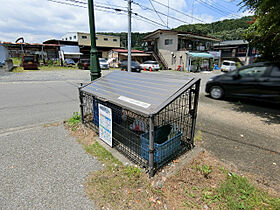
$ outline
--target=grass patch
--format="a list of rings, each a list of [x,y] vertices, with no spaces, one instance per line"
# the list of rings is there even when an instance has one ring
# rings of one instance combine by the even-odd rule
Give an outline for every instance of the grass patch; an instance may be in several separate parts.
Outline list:
[[[110,167],[114,164],[120,164],[121,166],[121,162],[120,162],[108,151],[97,142],[95,142],[91,145],[85,145],[85,150],[90,154],[98,158],[99,161],[103,163],[108,165]]]
[[[225,203],[227,208],[230,209],[280,209],[280,198],[275,198],[271,197],[268,193],[263,191],[256,188],[251,184],[247,178],[238,175],[234,173],[227,173],[226,181],[221,184],[220,188],[217,189],[217,194],[221,200],[221,202]]]
[[[40,67],[36,70],[24,70],[23,67],[19,66],[17,66],[12,69],[12,72],[16,73],[23,72],[28,72],[45,71],[57,71],[62,70],[60,71],[69,70],[67,71],[72,70],[72,71],[77,70],[77,71],[79,70],[75,67],[70,67],[54,66],[38,66]]]
[[[20,66],[22,62],[22,59],[21,58],[13,57],[15,58],[11,58],[13,63],[13,65],[18,66]]]
[[[196,143],[202,140],[202,134],[201,130],[198,130],[194,138],[194,143]]]
[[[39,70],[44,71],[50,71],[65,70],[77,70],[79,69],[75,66],[73,67],[59,66],[55,66],[49,65],[51,66],[39,66]]]
[[[11,71],[15,73],[20,73],[24,72],[23,68],[19,66],[15,66],[17,67],[14,67]]]
[[[248,179],[238,175],[235,173],[229,173],[230,170],[225,167],[221,162],[206,152],[196,157],[194,161],[187,167],[168,179],[161,190],[164,195],[164,202],[166,202],[168,209],[182,209],[186,208],[203,209],[207,208],[212,209],[280,209],[279,197],[275,197],[269,194],[262,188],[258,188],[251,184],[251,183]]]
[[[81,121],[81,116],[78,112],[74,112],[71,118],[67,121],[66,120],[67,127],[68,125],[71,129],[73,131],[77,130],[77,128],[79,124]]]

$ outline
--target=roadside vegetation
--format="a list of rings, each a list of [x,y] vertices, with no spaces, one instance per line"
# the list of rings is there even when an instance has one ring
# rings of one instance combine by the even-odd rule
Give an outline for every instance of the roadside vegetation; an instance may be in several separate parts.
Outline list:
[[[40,67],[36,70],[24,70],[23,67],[18,66],[14,68],[13,68],[12,72],[16,73],[23,72],[29,72],[44,71],[52,71],[56,70],[54,71],[61,70],[78,70],[78,68],[77,67],[73,67],[57,66],[38,66]]]
[[[16,73],[27,72],[44,71],[49,71],[56,70],[54,71],[61,70],[76,70],[78,69],[77,65],[69,67],[65,66],[60,66],[60,65],[59,61],[55,61],[49,60],[45,61],[45,65],[41,64],[37,70],[24,70],[22,66],[21,67],[22,61],[20,58],[14,57],[16,58],[11,58],[13,62],[14,68],[13,67],[12,72]]]
[[[170,176],[166,175],[168,171],[174,169],[180,160],[175,160],[160,171],[153,178],[149,178],[143,170],[136,166],[123,164],[97,142],[97,134],[80,123],[81,118],[78,113],[74,113],[72,118],[65,122],[65,126],[70,130],[71,135],[77,138],[79,142],[87,152],[95,157],[102,163],[103,169],[94,173],[90,174],[85,185],[85,190],[88,195],[99,208],[104,209],[276,209],[280,209],[280,200],[279,193],[268,187],[262,184],[262,179],[255,177],[240,175],[237,170],[226,165],[210,154],[206,152],[202,152],[192,161],[181,170]],[[197,132],[197,141],[201,141],[201,132]]]

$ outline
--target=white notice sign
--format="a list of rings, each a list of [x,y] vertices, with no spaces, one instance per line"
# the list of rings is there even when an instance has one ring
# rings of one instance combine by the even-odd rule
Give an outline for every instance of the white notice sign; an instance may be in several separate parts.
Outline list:
[[[103,104],[98,104],[99,108],[99,137],[106,143],[112,147],[112,113],[111,109],[107,107],[102,105]]]
[[[139,106],[144,108],[148,108],[151,104],[150,104],[140,101],[130,98],[123,96],[121,96],[117,99],[124,101],[128,103],[135,104],[133,105]]]

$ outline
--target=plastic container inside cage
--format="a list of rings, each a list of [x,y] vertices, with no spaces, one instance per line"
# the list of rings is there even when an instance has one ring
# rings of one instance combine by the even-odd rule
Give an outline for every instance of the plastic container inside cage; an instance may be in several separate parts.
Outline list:
[[[173,126],[169,124],[162,126],[155,130],[154,135],[154,150],[155,148],[154,157],[154,162],[158,164],[162,163],[162,162],[171,157],[175,153],[181,149],[181,143],[182,131],[178,130],[176,126]],[[149,132],[145,133],[140,136],[142,143],[141,148],[142,146],[142,152],[141,154],[144,159],[149,160]]]

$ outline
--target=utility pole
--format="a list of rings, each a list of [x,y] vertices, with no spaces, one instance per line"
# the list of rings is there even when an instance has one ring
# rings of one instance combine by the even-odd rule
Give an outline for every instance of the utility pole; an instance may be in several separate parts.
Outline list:
[[[94,10],[94,4],[93,0],[88,0],[88,7],[89,17],[90,35],[91,41],[90,60],[90,71],[91,81],[92,81],[100,77],[101,77],[101,72],[99,64],[98,53],[96,46],[96,38],[95,29]]]
[[[127,68],[128,72],[131,72],[131,0],[128,0],[128,46],[127,44],[128,48],[128,53]]]

